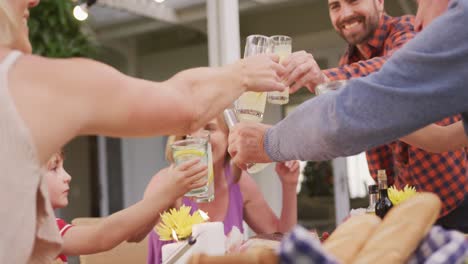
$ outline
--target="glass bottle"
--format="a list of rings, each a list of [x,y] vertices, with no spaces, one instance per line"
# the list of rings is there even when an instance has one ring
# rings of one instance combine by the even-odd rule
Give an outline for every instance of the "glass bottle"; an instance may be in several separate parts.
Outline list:
[[[379,170],[378,173],[377,180],[378,178],[379,198],[375,206],[375,211],[376,215],[383,219],[384,217],[393,206],[393,205],[388,196],[387,176],[385,170]]]
[[[378,198],[378,186],[374,184],[368,186],[369,200],[369,205],[367,209],[366,208],[366,213],[371,214],[375,214],[375,208]]]

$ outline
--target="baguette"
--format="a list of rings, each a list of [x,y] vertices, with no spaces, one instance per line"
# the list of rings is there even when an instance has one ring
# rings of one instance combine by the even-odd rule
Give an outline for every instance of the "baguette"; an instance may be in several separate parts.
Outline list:
[[[254,248],[256,249],[249,250],[245,253],[223,256],[210,256],[202,253],[200,254],[195,254],[189,259],[188,264],[216,264],[220,263],[229,264],[272,264],[279,263],[279,256],[272,250],[268,248]]]
[[[338,227],[323,244],[323,248],[329,253],[337,258],[342,263],[351,263],[354,258],[363,247],[367,240],[377,228],[381,221],[376,215],[360,215],[358,216],[354,216],[349,219],[340,225]]]
[[[390,264],[405,263],[412,253],[416,249],[423,237],[427,234],[439,215],[441,203],[437,195],[430,193],[422,193],[415,196],[401,204],[391,209],[356,257],[354,263],[369,263]]]

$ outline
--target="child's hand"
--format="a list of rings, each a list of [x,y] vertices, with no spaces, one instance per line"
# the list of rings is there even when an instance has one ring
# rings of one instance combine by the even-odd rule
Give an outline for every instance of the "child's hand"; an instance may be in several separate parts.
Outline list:
[[[164,176],[168,178],[166,189],[171,193],[175,195],[175,198],[179,198],[191,190],[205,186],[207,181],[208,167],[204,164],[200,163],[200,159],[195,159],[183,163],[176,167],[173,163],[167,170]]]
[[[276,165],[275,169],[278,174],[282,184],[295,185],[297,185],[298,181],[299,173],[299,162],[297,161],[288,161],[286,162],[280,162],[276,163]]]

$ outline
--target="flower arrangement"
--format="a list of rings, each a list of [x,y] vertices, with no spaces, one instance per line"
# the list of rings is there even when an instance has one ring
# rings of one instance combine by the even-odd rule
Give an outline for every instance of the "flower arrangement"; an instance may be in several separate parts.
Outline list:
[[[404,190],[399,190],[392,186],[388,189],[388,194],[389,198],[393,204],[393,205],[397,205],[417,194],[417,192],[415,188],[407,185],[402,189]]]
[[[161,219],[159,224],[155,228],[156,233],[157,233],[162,241],[182,240],[189,238],[192,233],[192,226],[198,224],[206,222],[208,219],[207,214],[199,210],[190,215],[191,207],[183,205],[179,209],[173,208],[161,214]]]

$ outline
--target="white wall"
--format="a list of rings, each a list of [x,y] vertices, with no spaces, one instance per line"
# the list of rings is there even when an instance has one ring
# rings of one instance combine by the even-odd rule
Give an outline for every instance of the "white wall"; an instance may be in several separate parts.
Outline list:
[[[168,165],[164,158],[166,137],[156,137],[144,139],[123,139],[122,144],[123,178],[124,202],[124,206],[128,206],[140,200],[147,184],[153,175],[158,171]],[[136,69],[137,75],[142,78],[158,81],[166,80],[176,73],[184,69],[194,67],[206,65],[208,59],[207,50],[205,45],[200,45],[159,53],[149,54],[137,58]]]

